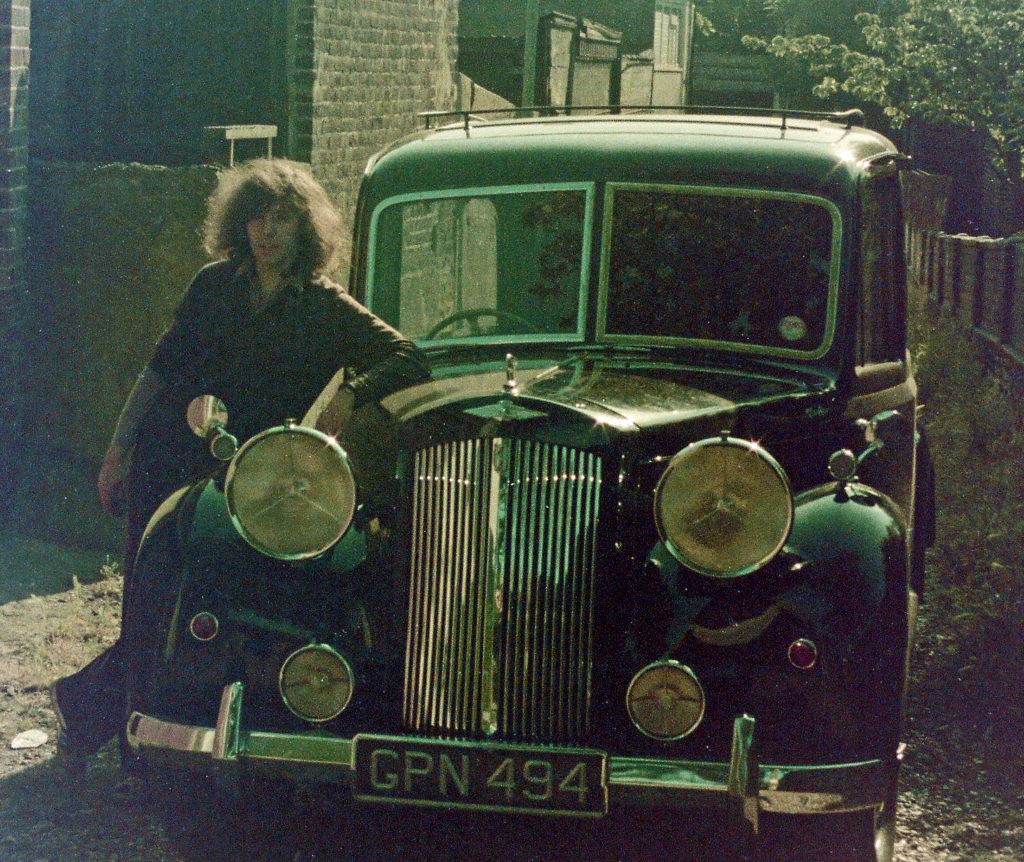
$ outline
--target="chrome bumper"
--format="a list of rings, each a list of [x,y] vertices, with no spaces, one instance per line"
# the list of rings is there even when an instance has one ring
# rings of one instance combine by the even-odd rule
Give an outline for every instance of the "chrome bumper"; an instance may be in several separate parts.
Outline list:
[[[730,762],[705,762],[658,758],[608,756],[608,807],[634,805],[725,808],[735,813],[736,820],[756,835],[758,813],[815,814],[860,810],[881,806],[892,767],[879,760],[817,766],[758,765],[752,753],[754,718],[740,715],[735,721]],[[350,781],[354,768],[354,740],[317,734],[287,734],[241,729],[242,683],[224,687],[216,728],[207,728],[174,723],[134,712],[127,722],[127,740],[132,748],[156,759],[168,758],[178,764],[209,768],[214,763],[243,763],[247,769],[343,783]]]

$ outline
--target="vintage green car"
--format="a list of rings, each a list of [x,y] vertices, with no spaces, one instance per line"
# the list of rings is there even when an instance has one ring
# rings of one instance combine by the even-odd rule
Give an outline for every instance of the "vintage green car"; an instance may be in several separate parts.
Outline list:
[[[426,351],[434,377],[366,409],[341,442],[294,422],[225,448],[231,419],[193,419],[227,461],[224,471],[176,494],[153,517],[135,575],[176,584],[161,628],[140,638],[125,737],[134,758],[345,786],[342,793],[372,803],[594,817],[624,806],[726,809],[743,854],[755,855],[761,834],[794,821],[842,846],[833,859],[890,859],[908,654],[933,520],[932,470],[917,425],[916,388],[905,345],[907,308],[899,172],[905,160],[887,139],[863,128],[858,112],[833,115],[688,111],[520,118],[447,115],[371,159],[358,198],[351,291]]]

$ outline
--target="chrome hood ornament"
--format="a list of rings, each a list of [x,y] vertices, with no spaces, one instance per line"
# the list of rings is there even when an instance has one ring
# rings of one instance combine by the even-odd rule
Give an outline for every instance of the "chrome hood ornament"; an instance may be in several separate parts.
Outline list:
[[[473,408],[465,409],[466,413],[500,423],[506,421],[532,419],[547,415],[540,411],[530,409],[513,403],[512,398],[519,394],[516,376],[518,361],[512,353],[507,353],[505,366],[506,378],[502,388],[503,392],[501,400],[495,403]]]
[[[518,385],[516,379],[516,374],[518,361],[512,353],[507,353],[505,358],[506,366],[506,380],[503,386],[504,393],[513,394],[517,392]]]

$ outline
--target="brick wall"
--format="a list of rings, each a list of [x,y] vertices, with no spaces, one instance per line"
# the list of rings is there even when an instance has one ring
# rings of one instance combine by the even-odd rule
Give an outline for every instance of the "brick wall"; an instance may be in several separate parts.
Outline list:
[[[29,0],[0,0],[0,100],[2,104],[0,135],[0,279],[0,500],[9,501],[11,488],[16,480],[16,462],[13,456],[21,429],[24,409],[22,392],[25,279],[24,263],[26,226],[29,71]]]
[[[17,505],[20,529],[78,544],[114,547],[115,524],[98,511],[94,477],[117,411],[188,279],[202,261],[196,232],[216,174],[212,168],[171,167],[207,160],[202,125],[267,122],[280,126],[275,152],[311,163],[315,173],[348,214],[367,158],[381,147],[415,128],[417,111],[453,107],[457,0],[209,0],[139,3],[135,0],[32,0],[34,67],[29,186],[32,190],[28,320],[20,330],[8,289],[0,294],[0,377],[4,430],[11,429],[9,399],[21,391],[28,393],[20,459],[24,464]],[[17,331],[33,332],[23,387],[7,384],[20,347],[7,336]],[[7,134],[22,168],[2,175],[21,185],[14,197],[24,203],[25,115],[18,113],[18,136]],[[0,0],[24,11],[24,33],[27,45],[28,0]],[[22,231],[0,235],[21,242]]]
[[[346,212],[350,214],[361,175],[368,158],[387,143],[417,129],[416,114],[422,111],[452,109],[456,94],[455,71],[458,0],[418,0],[411,2],[372,0],[352,4],[347,0],[299,0],[295,13],[301,21],[312,16],[312,43],[301,37],[295,49],[295,67],[292,73],[295,90],[305,80],[311,80],[312,92],[309,102],[293,95],[292,118],[297,127],[309,127],[308,158],[315,174]]]

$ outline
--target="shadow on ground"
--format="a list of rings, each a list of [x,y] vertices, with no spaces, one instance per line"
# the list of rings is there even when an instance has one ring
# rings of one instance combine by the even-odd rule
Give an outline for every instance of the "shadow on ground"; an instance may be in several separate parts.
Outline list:
[[[92,583],[103,579],[106,575],[102,570],[105,565],[112,565],[116,557],[96,551],[77,550],[18,535],[0,533],[0,605],[34,596],[50,595],[71,590],[76,582],[81,584]]]
[[[67,859],[79,862],[386,862],[414,860],[456,862],[660,862],[733,858],[718,819],[682,817],[672,813],[629,812],[594,821],[452,813],[428,810],[371,808],[351,801],[344,787],[286,798],[276,786],[249,786],[239,795],[215,785],[208,775],[188,773],[151,779],[123,776],[115,746],[109,746],[81,778],[68,778],[51,757],[0,781],[0,821],[19,826],[0,838],[0,857],[6,862]]]

